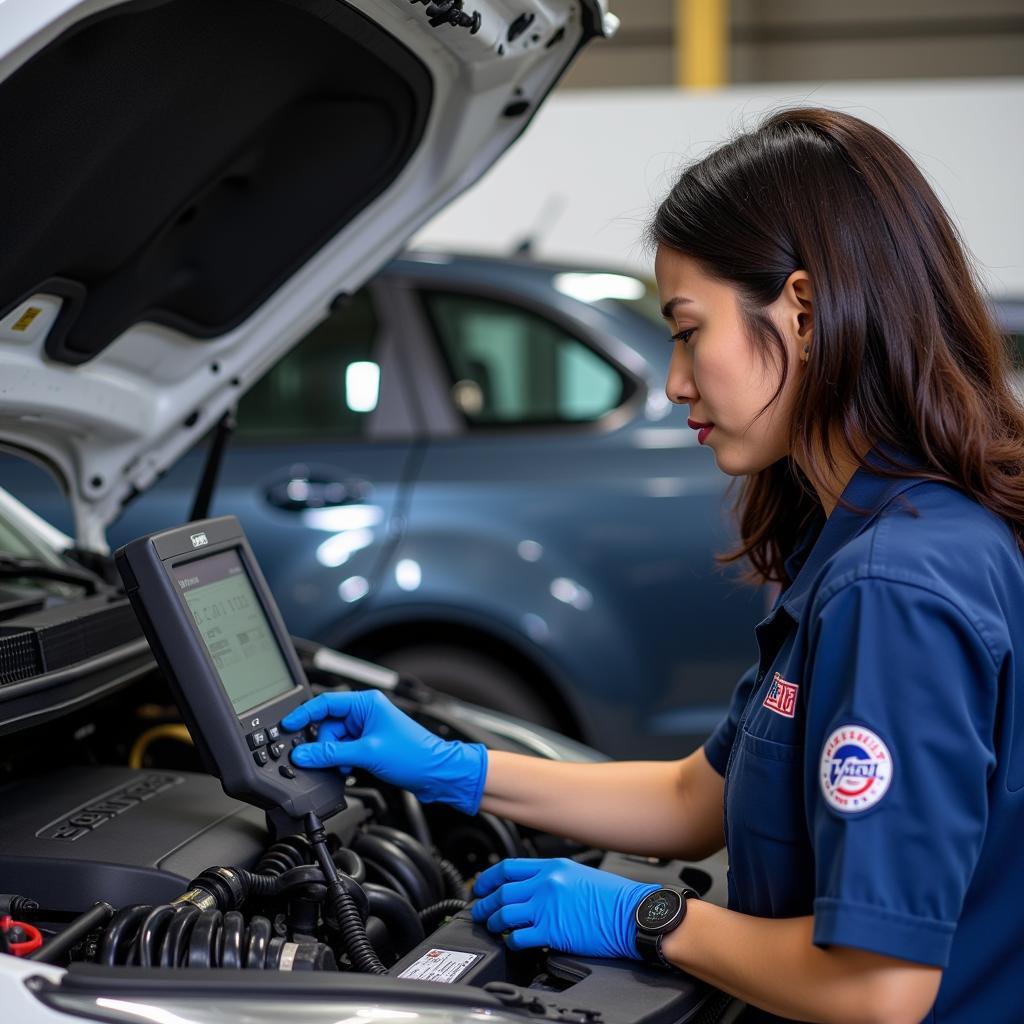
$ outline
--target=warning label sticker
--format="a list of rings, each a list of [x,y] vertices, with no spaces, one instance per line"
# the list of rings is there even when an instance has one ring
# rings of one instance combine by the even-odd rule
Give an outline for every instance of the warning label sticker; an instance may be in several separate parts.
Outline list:
[[[23,332],[27,331],[33,322],[43,311],[40,307],[29,306],[11,327],[12,331]]]
[[[441,949],[430,949],[418,959],[399,974],[400,978],[431,981],[443,983],[454,983],[484,954]]]

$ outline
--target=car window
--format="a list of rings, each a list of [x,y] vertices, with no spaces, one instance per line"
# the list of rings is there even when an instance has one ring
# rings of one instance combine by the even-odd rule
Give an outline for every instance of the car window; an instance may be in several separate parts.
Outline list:
[[[618,368],[555,323],[533,312],[495,299],[426,291],[422,296],[450,373],[452,399],[470,424],[491,426],[558,422],[573,423],[595,421],[619,405],[626,395],[626,382]]]
[[[379,325],[368,290],[357,293],[318,325],[249,390],[239,403],[237,437],[252,440],[289,439],[299,437],[358,438],[365,434],[370,415],[376,407],[380,388],[380,365],[374,358]]]

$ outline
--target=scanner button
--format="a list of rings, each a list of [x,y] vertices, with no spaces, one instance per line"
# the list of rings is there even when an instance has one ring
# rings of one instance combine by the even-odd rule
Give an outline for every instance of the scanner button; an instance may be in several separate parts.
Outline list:
[[[282,742],[278,742],[276,743],[272,743],[268,748],[270,757],[275,761],[279,759],[286,750],[286,745]]]
[[[292,779],[296,778],[296,770],[291,766],[286,764],[279,766],[279,771],[282,776],[289,779]]]
[[[280,736],[280,729],[276,724],[267,728],[267,736],[269,741],[273,742],[278,740]]]
[[[267,741],[266,732],[260,729],[248,734],[247,739],[250,749],[255,750],[265,745]]]
[[[268,763],[269,759],[267,751],[263,749],[260,749],[253,752],[253,757],[256,763],[260,766],[264,766]]]

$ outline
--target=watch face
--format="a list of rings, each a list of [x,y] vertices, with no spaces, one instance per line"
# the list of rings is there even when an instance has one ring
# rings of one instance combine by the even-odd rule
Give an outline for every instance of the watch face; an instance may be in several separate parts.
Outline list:
[[[652,893],[641,902],[636,912],[638,926],[646,930],[657,931],[674,922],[678,918],[682,904],[683,898],[677,891],[669,889],[662,889]]]

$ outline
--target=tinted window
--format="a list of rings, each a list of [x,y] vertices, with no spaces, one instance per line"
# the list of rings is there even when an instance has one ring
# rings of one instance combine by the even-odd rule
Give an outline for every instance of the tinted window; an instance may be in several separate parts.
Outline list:
[[[552,322],[532,312],[496,300],[429,292],[423,296],[451,375],[453,400],[471,424],[489,425],[552,422],[583,422],[596,420],[620,404],[625,396],[625,382],[619,371],[586,345]]]
[[[364,434],[369,416],[376,407],[380,382],[380,368],[374,357],[377,321],[368,292],[364,289],[317,326],[270,370],[240,401],[238,413],[238,434],[252,440],[316,437],[354,438]]]

